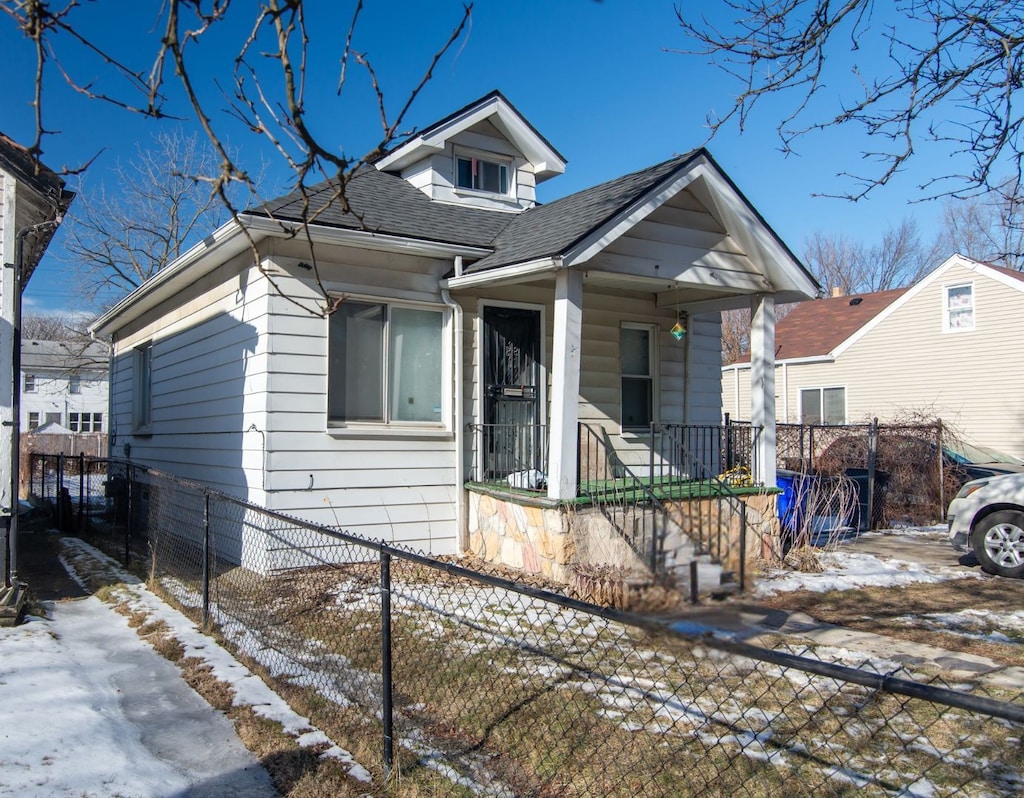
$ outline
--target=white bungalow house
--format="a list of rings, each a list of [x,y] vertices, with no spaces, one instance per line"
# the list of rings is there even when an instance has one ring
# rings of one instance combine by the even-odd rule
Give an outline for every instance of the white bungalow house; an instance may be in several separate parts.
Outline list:
[[[564,172],[566,159],[497,91],[429,126],[354,175],[345,188],[346,209],[331,182],[269,202],[227,223],[97,320],[91,329],[112,341],[110,436],[112,453],[228,491],[270,509],[439,554],[469,551],[562,579],[573,560],[616,561],[615,544],[596,543],[598,518],[583,519],[581,493],[641,471],[637,491],[655,473],[685,480],[694,471],[665,445],[683,425],[717,425],[721,415],[720,309],[753,307],[755,352],[753,418],[764,422],[755,481],[774,486],[773,304],[809,298],[819,287],[707,152],[701,148],[544,205],[536,201],[535,186]],[[641,522],[605,505],[602,518],[633,533]]]
[[[24,289],[38,264],[74,195],[64,189],[64,182],[54,173],[41,164],[29,150],[0,133],[0,253],[3,267],[0,272],[0,360],[5,365],[0,371],[0,522],[4,530],[4,589],[0,589],[0,614],[11,607],[15,618],[20,605],[17,596],[17,554],[16,543],[19,461],[20,347],[21,299]]]

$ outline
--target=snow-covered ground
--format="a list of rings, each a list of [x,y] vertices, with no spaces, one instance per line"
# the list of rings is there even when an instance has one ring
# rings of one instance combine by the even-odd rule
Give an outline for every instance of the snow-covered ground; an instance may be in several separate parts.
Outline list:
[[[177,668],[150,648],[117,612],[94,596],[83,600],[51,604],[49,618],[32,616],[19,626],[0,630],[0,796],[166,798],[207,795],[277,796],[265,772],[240,743],[229,720],[207,704],[182,681]],[[349,775],[368,782],[369,774],[309,723],[222,648],[200,632],[187,617],[168,606],[134,578],[121,573],[125,586],[118,589],[119,598],[154,622],[164,621],[171,635],[185,647],[185,657],[197,657],[210,666],[215,677],[233,687],[236,704],[249,706],[262,717],[277,722],[303,746],[329,746],[324,754],[350,764]],[[80,540],[68,539],[64,563],[74,577],[76,553],[104,563],[109,570],[119,571],[117,564]]]
[[[197,705],[187,703],[187,717],[169,725],[167,713],[172,706],[186,706],[183,698],[163,699],[155,684],[149,698],[133,698],[139,681],[165,684],[176,691],[183,686],[175,667],[155,654],[110,606],[94,598],[54,605],[50,618],[33,617],[20,627],[0,628],[0,752],[0,795],[65,796],[79,798],[106,796],[272,795],[265,773],[241,750],[228,721],[199,699]],[[142,584],[125,574],[117,574],[126,584],[118,590],[120,599],[152,621],[162,621],[185,649],[185,656],[200,658],[212,667],[214,676],[232,686],[237,702],[276,722],[303,745],[317,746],[348,765],[351,777],[368,782],[370,775],[227,653],[202,634],[187,617],[167,606]],[[977,569],[946,567],[882,558],[863,553],[843,551],[825,555],[826,573],[775,573],[767,575],[760,588],[765,594],[798,589],[826,590],[980,577]],[[907,623],[957,628],[968,633],[990,636],[992,613],[985,613],[987,624],[966,609],[956,614],[908,617]],[[117,564],[83,542],[69,538],[64,562],[73,575],[79,557],[118,572]],[[1024,639],[1024,611],[1005,612],[1000,628],[1014,639]],[[168,739],[166,732],[176,725],[191,731]],[[219,727],[210,716],[227,724]]]

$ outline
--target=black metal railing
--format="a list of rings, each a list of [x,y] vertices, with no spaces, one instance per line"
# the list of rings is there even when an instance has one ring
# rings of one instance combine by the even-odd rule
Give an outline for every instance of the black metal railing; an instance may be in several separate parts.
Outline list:
[[[471,481],[483,483],[496,483],[513,488],[530,491],[541,491],[545,489],[548,454],[548,429],[545,425],[526,423],[522,424],[470,424],[468,428],[472,439],[473,457],[470,477]]]
[[[602,513],[650,571],[652,578],[663,577],[664,533],[664,506],[654,491],[649,480],[645,481],[636,474],[621,459],[610,442],[604,429],[580,423],[578,427],[579,451],[577,481],[579,494]]]
[[[148,584],[262,670],[265,679],[328,736],[328,743],[355,752],[374,779],[362,792],[401,795],[482,794],[515,796],[922,795],[1018,795],[1024,779],[1024,699],[1019,685],[961,672],[950,683],[944,671],[912,658],[906,666],[778,634],[768,644],[752,645],[691,622],[678,624],[605,608],[283,515],[190,482],[121,462],[105,461],[96,467],[127,478],[126,495],[144,499],[131,505],[133,535],[146,539]],[[86,539],[103,542],[103,518],[95,518]],[[47,474],[58,495],[72,476]],[[296,761],[286,758],[284,780],[297,781]]]

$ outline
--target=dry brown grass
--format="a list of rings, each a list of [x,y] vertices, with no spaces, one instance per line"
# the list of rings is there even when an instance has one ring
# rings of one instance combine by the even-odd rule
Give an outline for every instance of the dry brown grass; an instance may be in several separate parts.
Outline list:
[[[935,613],[958,612],[967,609],[989,610],[1000,612],[1024,608],[1024,580],[996,579],[985,580],[959,579],[932,584],[924,583],[826,592],[796,591],[765,598],[761,603],[768,607],[805,613],[821,621],[913,642],[929,644],[954,651],[987,657],[1007,665],[1024,666],[1024,641],[1005,643],[978,639],[951,631],[935,631],[919,626],[910,626],[898,619]],[[992,631],[998,631],[998,617],[993,617]]]

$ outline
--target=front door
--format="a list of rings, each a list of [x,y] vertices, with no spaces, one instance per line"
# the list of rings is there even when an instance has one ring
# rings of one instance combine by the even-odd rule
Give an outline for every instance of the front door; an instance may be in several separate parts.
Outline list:
[[[484,435],[481,448],[484,453],[485,478],[504,478],[512,474],[518,474],[529,483],[528,472],[543,471],[545,454],[543,430],[541,426],[541,315],[539,310],[493,306],[485,306],[483,312],[483,345]]]

